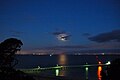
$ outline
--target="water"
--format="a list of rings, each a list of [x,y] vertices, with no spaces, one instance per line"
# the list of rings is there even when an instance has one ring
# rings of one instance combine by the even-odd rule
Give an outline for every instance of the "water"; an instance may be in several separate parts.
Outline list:
[[[43,67],[50,67],[58,65],[68,66],[72,66],[83,65],[87,63],[88,64],[98,64],[98,61],[101,61],[104,65],[107,61],[111,61],[117,58],[120,58],[120,55],[97,55],[99,56],[93,55],[66,55],[62,54],[60,55],[55,55],[51,56],[47,55],[38,56],[32,55],[18,55],[15,57],[19,60],[19,64],[15,67],[18,68],[26,68],[26,69],[38,67],[38,66]],[[73,78],[78,78],[82,80],[88,79],[91,80],[100,80],[100,73],[101,69],[105,69],[107,67],[105,66],[94,66],[90,67],[71,67],[61,70],[57,69],[51,70],[43,71],[40,73],[38,74],[44,75],[61,76],[65,76]]]

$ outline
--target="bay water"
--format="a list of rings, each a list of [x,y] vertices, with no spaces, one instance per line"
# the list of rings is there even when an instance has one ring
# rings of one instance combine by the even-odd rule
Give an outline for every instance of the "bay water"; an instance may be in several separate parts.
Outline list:
[[[16,64],[16,68],[21,69],[28,69],[37,68],[38,66],[42,68],[52,67],[59,66],[69,66],[68,68],[62,69],[61,70],[57,69],[43,71],[39,73],[40,75],[57,76],[64,76],[72,78],[76,78],[82,80],[102,80],[100,79],[101,75],[100,77],[100,72],[103,68],[103,70],[106,69],[106,66],[96,66],[82,67],[78,67],[76,66],[83,65],[94,65],[99,63],[100,62],[102,63],[100,64],[105,64],[109,61],[111,61],[115,59],[120,58],[120,55],[69,55],[62,54],[58,55],[16,55],[16,57],[18,60],[19,61],[17,65]]]

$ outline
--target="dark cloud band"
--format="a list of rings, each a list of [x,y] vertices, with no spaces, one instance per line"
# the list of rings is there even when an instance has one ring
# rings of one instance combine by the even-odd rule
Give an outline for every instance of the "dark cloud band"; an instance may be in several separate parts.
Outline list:
[[[102,42],[110,42],[111,41],[120,42],[120,29],[118,30],[114,30],[110,32],[106,33],[104,33],[91,37],[88,38],[89,40],[94,41],[99,43]]]

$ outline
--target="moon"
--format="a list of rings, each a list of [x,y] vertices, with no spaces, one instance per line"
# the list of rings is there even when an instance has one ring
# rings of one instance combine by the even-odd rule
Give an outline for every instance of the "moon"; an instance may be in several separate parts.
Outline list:
[[[57,35],[57,39],[63,41],[67,41],[67,39],[68,35],[63,33],[64,34],[61,34]]]

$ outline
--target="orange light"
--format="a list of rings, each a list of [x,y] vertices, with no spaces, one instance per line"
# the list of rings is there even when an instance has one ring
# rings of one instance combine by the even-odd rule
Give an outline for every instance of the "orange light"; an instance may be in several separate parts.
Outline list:
[[[67,60],[66,55],[64,54],[60,54],[59,57],[59,62],[57,62],[61,65],[65,65]]]
[[[102,67],[100,66],[98,66],[98,70],[97,74],[98,76],[98,80],[101,80],[101,73]]]

